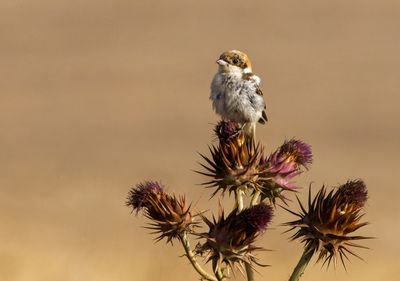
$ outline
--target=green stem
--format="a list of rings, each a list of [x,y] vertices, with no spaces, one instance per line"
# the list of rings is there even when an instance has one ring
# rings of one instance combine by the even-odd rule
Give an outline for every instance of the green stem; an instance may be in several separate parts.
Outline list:
[[[246,273],[247,277],[247,281],[252,281],[256,280],[254,278],[254,272],[250,264],[246,263],[245,264]]]
[[[258,190],[256,190],[253,195],[250,203],[250,206],[253,206],[257,204],[258,199],[261,192]]]
[[[238,213],[242,211],[244,206],[243,203],[243,190],[242,192],[241,187],[237,187],[235,191],[235,198],[236,202],[237,212]]]
[[[190,244],[186,232],[184,232],[181,236],[180,234],[181,241],[187,257],[196,271],[202,276],[202,279],[212,281],[218,281],[221,279],[217,279],[208,273],[203,269],[201,267],[197,262],[195,255],[193,252],[190,248]]]
[[[289,277],[289,281],[298,281],[303,274],[305,269],[307,266],[313,255],[313,251],[306,249],[303,253],[290,278]]]
[[[220,268],[219,268],[216,273],[216,278],[217,276],[218,281],[225,281],[227,280],[225,276],[224,275],[223,270]]]

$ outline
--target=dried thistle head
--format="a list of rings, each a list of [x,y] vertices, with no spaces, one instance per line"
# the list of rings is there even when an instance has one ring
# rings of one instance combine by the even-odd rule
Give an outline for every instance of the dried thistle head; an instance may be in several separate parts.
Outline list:
[[[209,187],[216,187],[213,197],[220,189],[223,193],[226,191],[232,192],[239,188],[243,190],[250,189],[254,192],[257,191],[261,192],[261,201],[267,198],[274,204],[277,197],[284,201],[283,190],[293,191],[295,187],[291,180],[301,173],[303,168],[308,168],[312,161],[311,147],[307,144],[299,140],[293,139],[287,141],[268,157],[264,158],[264,149],[261,144],[255,145],[254,139],[243,132],[238,124],[232,121],[220,121],[214,130],[219,140],[219,145],[210,147],[211,158],[201,155],[208,165],[200,164],[208,171],[198,172],[213,179],[203,184]]]
[[[235,209],[225,218],[222,208],[217,219],[213,218],[213,222],[202,216],[210,231],[198,235],[206,240],[203,244],[199,244],[196,250],[199,253],[205,254],[207,261],[211,261],[215,272],[224,266],[228,266],[233,269],[237,267],[243,274],[244,265],[247,264],[253,266],[253,262],[257,264],[253,251],[262,250],[262,248],[254,246],[253,244],[258,236],[265,231],[272,218],[273,212],[273,208],[262,203],[244,210],[238,214]]]
[[[356,240],[367,239],[371,237],[355,236],[348,235],[369,223],[360,221],[364,214],[363,207],[367,199],[367,190],[363,181],[360,180],[350,181],[327,193],[326,188],[322,187],[311,201],[311,188],[308,203],[308,211],[304,208],[299,200],[301,211],[297,213],[287,210],[300,218],[285,224],[292,227],[289,231],[297,228],[297,232],[292,236],[292,240],[298,239],[305,244],[306,252],[319,253],[318,261],[322,260],[329,265],[333,259],[335,266],[339,257],[345,268],[344,258],[348,260],[348,254],[361,258],[351,250],[351,247],[367,248],[352,242]]]
[[[227,121],[220,121],[215,127],[214,132],[218,139],[223,141],[233,137],[241,131],[241,126],[237,123],[233,121],[229,120]]]
[[[219,145],[210,147],[211,158],[201,155],[208,165],[201,164],[206,170],[206,172],[197,172],[213,179],[203,184],[218,189],[212,194],[215,195],[220,189],[224,194],[225,190],[231,192],[239,188],[245,189],[255,183],[258,179],[261,171],[263,161],[263,148],[260,144],[256,146],[253,138],[249,137],[243,132],[238,124],[232,121],[221,121],[216,127],[215,132],[219,139]]]
[[[365,204],[368,198],[368,193],[365,185],[363,181],[359,180],[355,180],[353,181],[349,181],[346,183],[340,186],[337,191],[339,197],[339,193],[341,195],[340,196],[344,202],[350,202],[354,205],[358,206],[360,208],[364,207]]]
[[[164,188],[160,183],[153,181],[145,181],[147,182],[137,184],[136,187],[131,189],[128,194],[126,205],[132,207],[132,210],[137,212],[135,213],[137,213],[145,207],[150,194],[154,193],[155,194],[163,193],[164,192]]]
[[[159,234],[155,241],[159,241],[166,237],[167,242],[172,242],[172,239],[176,238],[181,239],[181,235],[185,232],[190,232],[197,224],[191,212],[191,204],[186,205],[185,197],[176,197],[175,195],[171,196],[165,193],[162,185],[156,182],[147,182],[138,184],[135,188],[131,189],[128,195],[127,206],[130,206],[134,210],[138,211],[143,209],[146,217],[151,220],[148,228],[155,231],[152,233]]]
[[[260,176],[256,189],[259,189],[262,193],[262,199],[269,198],[273,204],[277,197],[285,201],[285,197],[281,194],[283,190],[293,191],[295,188],[292,179],[302,173],[302,167],[308,169],[312,161],[311,146],[302,141],[301,140],[291,139],[283,144],[264,161],[264,168]]]

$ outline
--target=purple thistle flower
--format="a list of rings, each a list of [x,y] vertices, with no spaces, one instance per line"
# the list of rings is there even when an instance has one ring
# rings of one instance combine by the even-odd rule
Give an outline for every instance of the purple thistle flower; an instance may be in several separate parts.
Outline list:
[[[211,157],[207,157],[202,154],[199,155],[207,162],[206,165],[200,164],[205,170],[196,172],[211,178],[211,180],[202,184],[208,187],[216,187],[213,196],[219,191],[225,192],[226,191],[232,192],[239,188],[246,186],[252,186],[259,180],[259,174],[265,170],[265,159],[263,151],[264,149],[261,144],[255,144],[254,140],[246,135],[240,128],[238,124],[232,121],[222,121],[216,126],[215,131],[219,139],[219,145],[210,147]]]
[[[283,190],[293,191],[296,187],[292,181],[292,179],[302,173],[301,167],[308,168],[312,161],[311,146],[299,140],[292,139],[285,142],[274,152],[271,155],[260,162],[262,167],[262,172],[259,173],[260,179],[258,180],[256,188],[260,190],[262,195],[261,199],[269,198],[273,204],[275,201],[276,196],[285,202],[285,198],[282,194]]]
[[[235,136],[240,130],[240,126],[235,122],[230,120],[228,121],[221,120],[216,126],[214,131],[215,131],[216,136],[217,135],[220,140],[226,140],[233,136]]]
[[[132,207],[132,210],[138,212],[143,208],[146,206],[149,195],[153,193],[153,194],[162,193],[164,192],[164,188],[160,183],[153,181],[145,181],[147,182],[137,184],[135,187],[130,190],[128,196],[127,200],[126,205]]]
[[[269,172],[274,173],[286,174],[291,173],[298,170],[301,165],[307,169],[312,162],[312,154],[310,145],[307,144],[299,140],[292,139],[289,141],[285,141],[283,145],[278,148],[275,152],[271,154],[267,161],[270,165]]]
[[[307,169],[312,162],[312,155],[311,146],[306,143],[299,140],[297,140],[293,139],[283,145],[285,145],[288,147],[284,150],[288,151],[290,155],[291,153],[295,154],[296,160],[295,160],[298,164],[303,166]]]
[[[190,231],[198,225],[191,213],[191,208],[192,204],[187,205],[185,197],[183,196],[176,197],[175,195],[169,195],[163,191],[165,189],[160,183],[153,181],[148,181],[146,182],[137,184],[135,188],[132,188],[129,192],[126,205],[132,208],[137,213],[143,209],[144,216],[150,220],[149,226],[146,228],[153,230],[153,234],[159,234],[155,241],[159,241],[166,237],[168,244],[168,242],[172,243],[172,240],[176,238],[181,239],[181,235],[185,232]]]
[[[203,220],[209,227],[209,232],[199,234],[199,236],[206,239],[206,242],[198,245],[196,251],[199,253],[206,253],[206,257],[208,261],[212,261],[214,272],[224,264],[232,268],[236,267],[242,271],[245,263],[251,266],[253,263],[257,264],[253,251],[264,249],[253,245],[257,237],[267,229],[267,225],[270,223],[273,213],[272,207],[263,203],[253,206],[238,213],[236,209],[234,210],[225,218],[223,210],[221,210],[217,220],[214,216],[213,221],[208,220],[206,217],[202,216]]]
[[[349,181],[338,188],[338,193],[340,193],[346,203],[356,204],[360,208],[364,206],[368,198],[368,194],[367,189],[365,183],[361,180],[356,180],[352,181]]]
[[[264,232],[271,221],[273,214],[273,208],[270,206],[262,203],[257,205],[256,205],[244,210],[239,214],[240,218],[244,220],[249,226],[249,228],[253,228],[253,231],[262,232]]]
[[[349,181],[338,188],[328,192],[324,186],[320,189],[313,199],[311,195],[311,187],[309,191],[308,209],[299,201],[300,207],[300,211],[297,213],[285,208],[284,209],[298,217],[296,220],[284,224],[292,228],[289,230],[298,230],[292,235],[291,240],[299,240],[305,244],[305,251],[312,253],[319,253],[317,262],[321,260],[329,265],[332,260],[336,263],[339,257],[344,267],[345,265],[344,259],[348,259],[348,254],[361,258],[351,250],[351,247],[362,248],[367,248],[355,243],[356,240],[369,239],[372,237],[356,236],[350,234],[369,223],[364,222],[360,222],[365,213],[362,208],[367,199],[367,192],[365,184],[360,180]]]

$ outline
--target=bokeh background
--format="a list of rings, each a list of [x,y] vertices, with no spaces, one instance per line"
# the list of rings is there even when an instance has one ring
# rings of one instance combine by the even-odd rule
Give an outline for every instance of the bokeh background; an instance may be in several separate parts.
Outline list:
[[[239,49],[248,53],[253,62],[254,71],[262,78],[270,122],[258,129],[258,137],[271,152],[286,139],[296,137],[312,144],[315,161],[310,170],[297,181],[306,190],[310,182],[317,188],[324,184],[334,186],[353,178],[364,178],[369,188],[370,198],[365,219],[372,223],[358,233],[378,238],[362,243],[372,249],[357,251],[366,261],[352,260],[347,272],[341,268],[325,270],[313,263],[306,270],[303,280],[397,280],[400,273],[399,212],[399,175],[400,114],[399,110],[400,62],[400,2],[396,0],[274,1],[220,1],[54,0],[1,0],[0,8],[0,281],[66,281],[199,280],[182,253],[180,245],[155,244],[141,216],[136,216],[124,205],[128,189],[143,180],[161,180],[171,192],[186,194],[187,198],[197,202],[199,209],[215,209],[218,200],[209,200],[210,191],[197,186],[205,179],[191,171],[199,168],[197,152],[207,153],[207,146],[213,140],[212,129],[218,118],[213,112],[209,100],[209,84],[216,70],[215,59],[226,49]],[[278,208],[272,226],[258,244],[275,251],[258,253],[260,260],[273,266],[259,269],[258,280],[286,280],[302,252],[300,243],[287,241],[288,236],[280,224],[293,217]],[[289,206],[297,210],[294,200]],[[306,191],[299,196],[305,200]],[[235,279],[243,280],[239,273]]]

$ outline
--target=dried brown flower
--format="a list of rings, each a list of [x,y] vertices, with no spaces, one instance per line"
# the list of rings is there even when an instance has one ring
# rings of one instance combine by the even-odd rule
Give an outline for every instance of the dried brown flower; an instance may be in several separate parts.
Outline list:
[[[219,145],[210,147],[211,158],[201,155],[208,165],[200,164],[208,171],[199,173],[212,178],[212,180],[204,183],[204,185],[217,188],[213,195],[214,196],[220,189],[224,194],[225,190],[231,192],[239,188],[245,189],[258,181],[261,165],[263,162],[263,146],[259,144],[256,147],[254,140],[243,132],[237,124],[232,121],[221,121],[216,127],[215,131],[219,139]]]
[[[206,217],[202,216],[204,222],[209,226],[209,232],[200,234],[200,237],[207,239],[204,244],[200,244],[197,248],[197,253],[205,253],[206,261],[211,261],[215,272],[224,264],[232,268],[237,267],[243,274],[244,264],[252,265],[254,263],[258,264],[253,253],[256,250],[262,250],[262,248],[254,246],[253,244],[259,234],[264,232],[271,220],[273,213],[273,208],[263,203],[253,206],[238,213],[235,209],[225,218],[222,208],[217,219],[213,218],[213,221],[208,220]]]
[[[349,234],[368,224],[360,221],[364,214],[363,207],[367,198],[367,190],[363,181],[360,180],[350,181],[327,193],[326,188],[322,187],[311,201],[311,188],[310,188],[307,211],[299,201],[301,210],[298,214],[285,208],[289,212],[299,217],[299,219],[284,224],[291,227],[291,230],[297,229],[297,232],[292,236],[292,240],[298,239],[305,244],[305,252],[319,253],[318,261],[322,260],[329,265],[333,259],[335,266],[339,257],[344,267],[345,267],[344,259],[348,259],[348,254],[361,258],[351,250],[351,247],[367,248],[352,242],[356,240],[367,239],[371,237],[357,236],[350,236]]]
[[[151,220],[150,226],[147,227],[155,231],[152,233],[159,234],[155,241],[159,241],[166,237],[167,243],[176,238],[181,239],[181,235],[185,232],[190,232],[197,224],[194,217],[191,212],[191,204],[186,205],[185,197],[178,197],[169,195],[164,192],[164,188],[156,182],[146,182],[142,184],[139,184],[129,192],[127,205],[132,207],[135,210],[144,209],[144,213],[147,218]]]
[[[203,184],[209,187],[216,187],[213,196],[219,191],[223,193],[228,190],[230,193],[239,189],[244,191],[249,189],[254,192],[261,192],[261,201],[267,198],[274,204],[277,198],[286,201],[282,191],[292,191],[296,188],[291,180],[302,172],[302,167],[308,168],[312,161],[311,147],[307,144],[299,140],[293,139],[287,141],[268,157],[264,157],[264,147],[260,144],[256,145],[254,139],[242,132],[239,125],[232,121],[222,121],[215,127],[215,132],[219,140],[219,145],[210,147],[211,158],[201,155],[208,165],[201,164],[206,171],[197,173],[205,175],[213,179]]]

